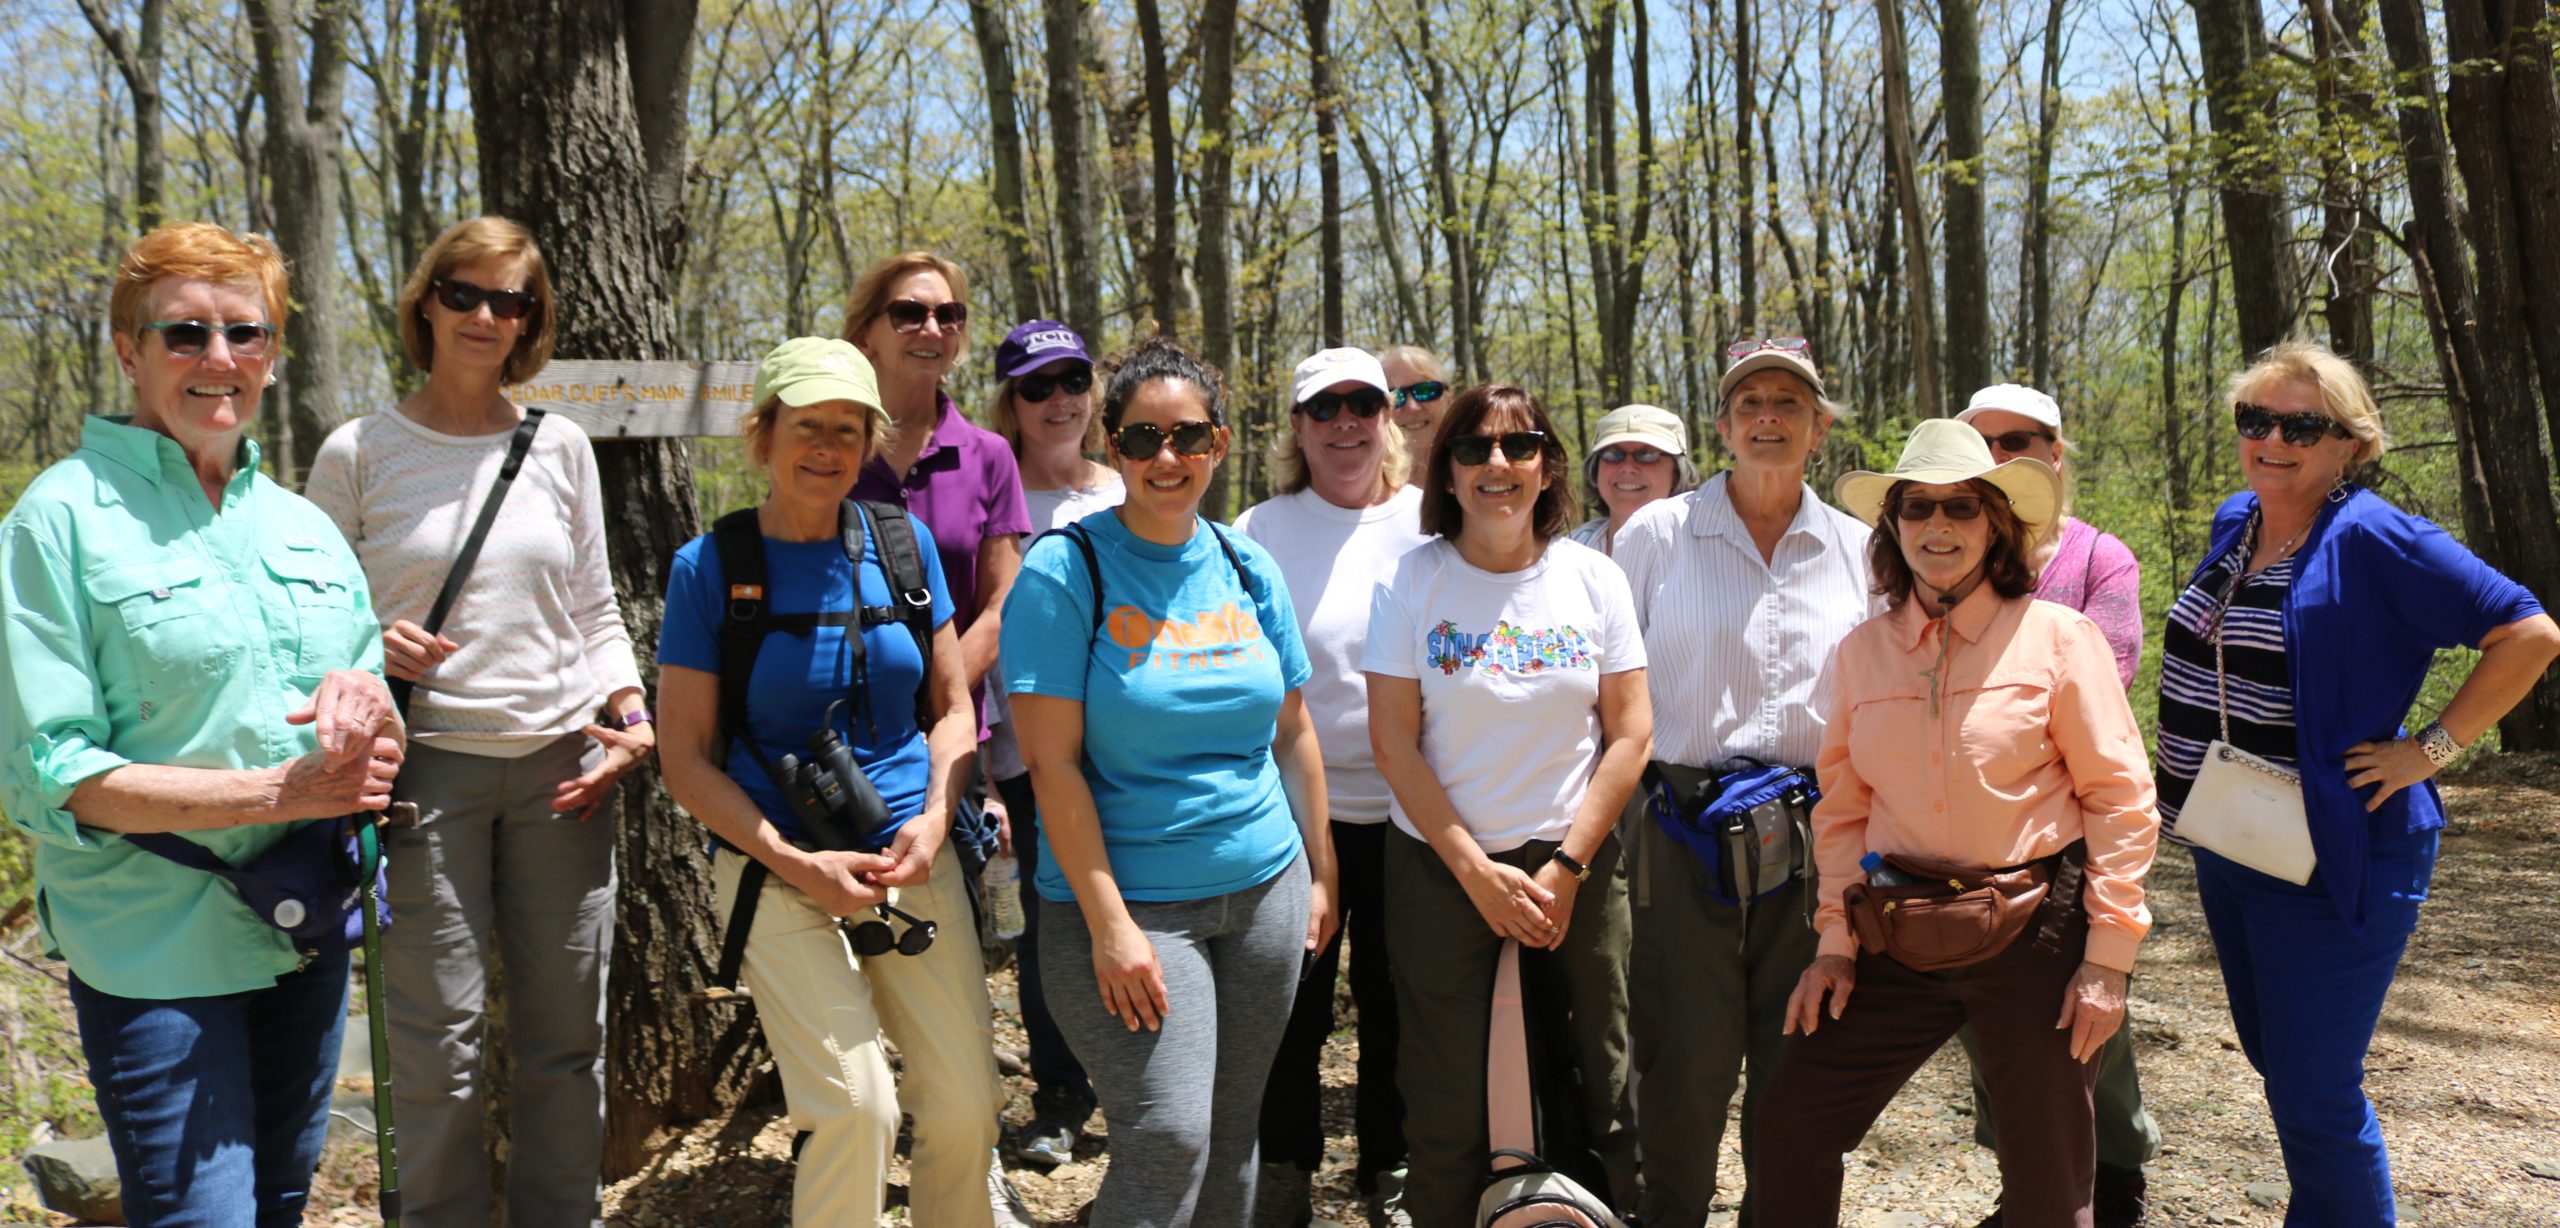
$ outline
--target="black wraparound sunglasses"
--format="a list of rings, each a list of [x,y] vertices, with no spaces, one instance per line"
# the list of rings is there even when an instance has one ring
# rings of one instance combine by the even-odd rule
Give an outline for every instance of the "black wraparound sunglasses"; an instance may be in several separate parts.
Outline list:
[[[1034,404],[1045,402],[1056,392],[1062,391],[1069,395],[1083,395],[1092,388],[1093,376],[1090,368],[1080,367],[1052,375],[1035,374],[1022,377],[1015,385],[1016,400],[1021,403]]]
[[[2263,406],[2242,402],[2234,402],[2234,421],[2239,434],[2250,440],[2262,440],[2279,430],[2285,442],[2296,447],[2310,447],[2325,437],[2349,438],[2352,434],[2345,425],[2331,416],[2314,412],[2280,414]]]
[[[1314,393],[1296,406],[1296,410],[1319,424],[1328,423],[1346,410],[1363,419],[1374,418],[1387,408],[1386,394],[1374,389],[1363,389],[1348,393],[1339,393],[1328,390]]]

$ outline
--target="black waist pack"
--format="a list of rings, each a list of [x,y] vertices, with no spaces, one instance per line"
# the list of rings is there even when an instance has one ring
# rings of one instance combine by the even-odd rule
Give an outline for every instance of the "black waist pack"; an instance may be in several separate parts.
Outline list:
[[[361,816],[304,822],[245,867],[234,867],[204,846],[171,833],[131,833],[123,837],[137,847],[188,868],[215,875],[231,884],[247,907],[263,921],[290,936],[296,949],[315,956],[351,951],[362,944],[361,864],[356,823],[371,821]],[[376,862],[376,901],[385,901],[385,863]],[[387,902],[379,903],[378,922],[387,928],[391,919]]]

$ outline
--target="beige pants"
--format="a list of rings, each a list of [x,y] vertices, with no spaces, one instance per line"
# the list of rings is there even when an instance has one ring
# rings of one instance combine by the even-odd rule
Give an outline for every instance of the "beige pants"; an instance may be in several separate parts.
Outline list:
[[[942,1228],[993,1228],[987,1174],[1002,1104],[992,1052],[991,1007],[958,856],[945,850],[925,886],[894,891],[890,903],[916,916],[938,922],[940,938],[920,957],[890,953],[867,959],[854,955],[834,920],[777,876],[767,876],[741,967],[782,1078],[793,1126],[810,1135],[798,1161],[792,1222],[807,1228],[877,1225],[902,1108],[915,1118],[911,1156],[911,1222]],[[722,848],[714,858],[715,907],[725,919],[748,858]],[[903,1055],[905,1087],[897,1087],[880,1045],[884,1029]]]

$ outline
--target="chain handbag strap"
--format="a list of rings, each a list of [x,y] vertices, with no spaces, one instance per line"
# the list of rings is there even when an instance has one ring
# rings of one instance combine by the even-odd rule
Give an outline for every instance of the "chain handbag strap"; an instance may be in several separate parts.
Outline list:
[[[2216,662],[2217,706],[2223,757],[2287,784],[2298,784],[2299,778],[2278,765],[2238,749],[2231,739],[2228,705],[2227,672],[2225,661],[2225,636],[2230,608],[2237,598],[2247,572],[2247,554],[2242,553],[2235,557],[2233,573],[2214,615],[2213,638]],[[2294,542],[2288,542],[2275,567],[2289,556]],[[2254,543],[2257,527],[2252,524],[2248,541]]]

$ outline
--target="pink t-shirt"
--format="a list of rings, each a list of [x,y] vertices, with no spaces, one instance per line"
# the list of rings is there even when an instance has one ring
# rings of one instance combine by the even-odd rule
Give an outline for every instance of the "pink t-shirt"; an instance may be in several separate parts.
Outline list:
[[[2115,657],[2121,682],[2130,690],[2141,661],[2144,628],[2140,606],[2140,576],[2138,560],[2124,542],[2077,519],[2066,516],[2056,552],[2043,570],[2033,596],[2080,611],[2097,624]]]

